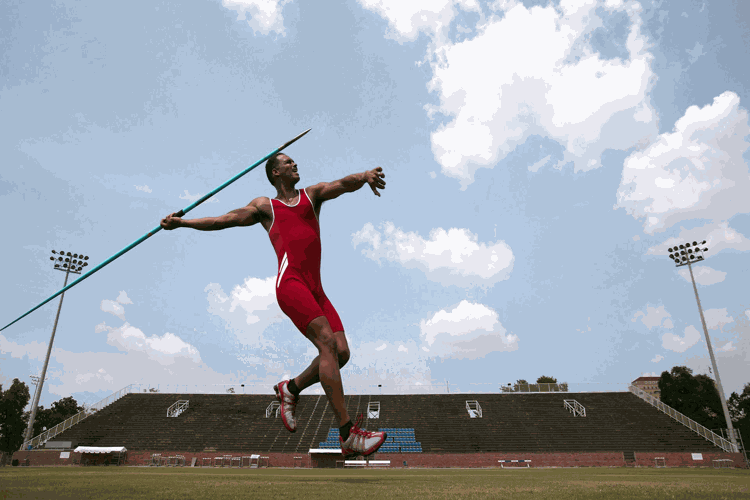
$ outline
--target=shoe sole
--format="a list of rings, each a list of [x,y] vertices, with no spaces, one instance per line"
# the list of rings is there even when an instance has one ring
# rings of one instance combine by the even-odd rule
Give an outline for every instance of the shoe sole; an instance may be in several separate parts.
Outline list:
[[[284,408],[284,403],[279,388],[279,384],[274,386],[277,399],[280,403],[282,423],[289,432],[294,433],[296,432],[296,428],[291,428],[288,424],[285,417]]]

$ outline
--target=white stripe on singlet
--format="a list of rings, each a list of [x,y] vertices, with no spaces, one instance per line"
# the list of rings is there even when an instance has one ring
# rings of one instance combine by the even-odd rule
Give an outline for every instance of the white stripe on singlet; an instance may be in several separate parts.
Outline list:
[[[278,288],[279,286],[284,273],[288,265],[287,253],[284,254],[280,268],[276,287]]]

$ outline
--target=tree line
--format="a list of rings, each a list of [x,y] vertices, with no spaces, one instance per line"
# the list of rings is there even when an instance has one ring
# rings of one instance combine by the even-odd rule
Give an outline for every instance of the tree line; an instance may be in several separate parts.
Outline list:
[[[12,381],[10,387],[4,389],[0,383],[0,451],[11,454],[19,449],[23,442],[31,411],[24,411],[30,400],[30,394],[29,387],[17,378]],[[71,395],[52,403],[50,407],[39,406],[35,417],[32,436],[36,436],[84,410]]]
[[[707,428],[721,435],[723,430],[727,428],[718,390],[712,378],[703,374],[694,375],[692,370],[684,366],[675,366],[669,371],[662,372],[658,383],[661,401]],[[746,445],[750,447],[750,383],[746,383],[740,394],[733,392],[727,402],[729,412],[733,427],[739,432]]]
[[[568,383],[558,383],[557,378],[549,376],[543,375],[536,379],[536,383],[530,383],[525,379],[518,379],[511,387],[510,383],[507,387],[503,387],[503,392],[568,392]]]

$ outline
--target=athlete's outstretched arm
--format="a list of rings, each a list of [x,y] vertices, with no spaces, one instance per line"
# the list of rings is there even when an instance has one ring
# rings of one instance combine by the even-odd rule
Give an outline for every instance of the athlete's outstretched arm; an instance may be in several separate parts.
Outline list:
[[[259,222],[262,217],[262,212],[260,209],[261,198],[257,198],[244,207],[233,210],[226,214],[218,217],[210,217],[187,220],[180,218],[174,213],[169,215],[161,220],[160,224],[163,229],[168,230],[172,230],[181,227],[186,227],[203,231],[211,231],[240,226],[250,226]]]
[[[378,189],[384,189],[386,184],[384,180],[385,175],[382,171],[381,166],[374,169],[357,174],[353,174],[333,182],[325,182],[317,184],[308,188],[309,192],[317,202],[322,202],[328,200],[334,199],[342,194],[356,191],[366,184],[369,184],[374,194],[380,196]]]

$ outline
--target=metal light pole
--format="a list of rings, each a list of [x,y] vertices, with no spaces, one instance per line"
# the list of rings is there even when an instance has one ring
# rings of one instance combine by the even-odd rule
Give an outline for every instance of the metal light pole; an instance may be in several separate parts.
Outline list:
[[[705,240],[699,244],[697,241],[690,242],[669,248],[669,257],[675,261],[677,267],[688,266],[704,332],[709,353],[724,414],[730,439],[735,446],[738,446],[733,426],[720,377],[718,368],[712,347],[697,289],[692,269],[692,263],[704,260],[703,252],[708,251],[708,247],[700,248],[706,244]]]
[[[42,390],[43,384],[46,379],[46,373],[61,310],[64,294],[63,292],[61,296],[44,364],[36,389],[28,424],[25,435],[24,444],[33,438],[33,428],[39,401]],[[87,260],[90,258],[84,255],[74,254],[52,250],[54,256],[50,256],[50,260],[54,262],[54,269],[66,272],[64,287],[67,285],[68,278],[70,273],[81,274],[82,268],[88,266]]]

